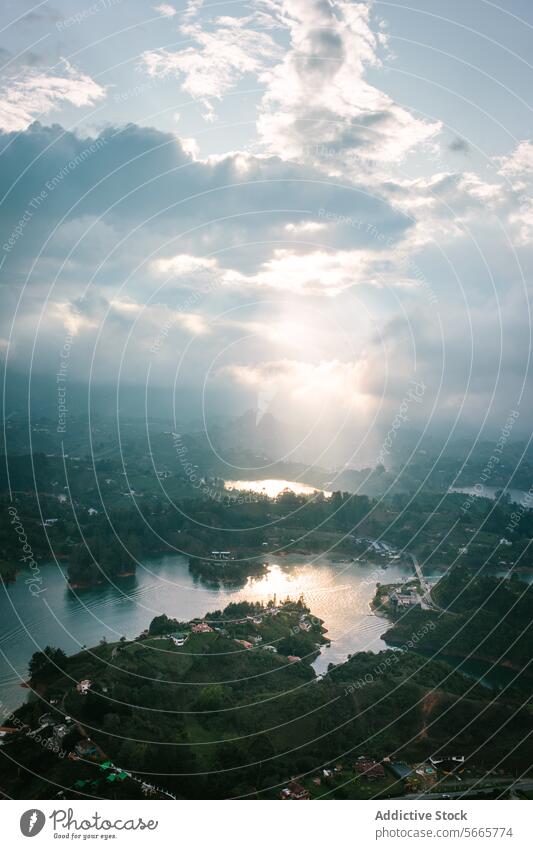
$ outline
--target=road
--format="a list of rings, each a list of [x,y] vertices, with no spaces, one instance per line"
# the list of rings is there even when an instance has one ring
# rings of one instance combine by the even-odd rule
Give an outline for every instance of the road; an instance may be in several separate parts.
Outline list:
[[[421,567],[416,556],[412,553],[407,553],[411,559],[421,588],[421,605],[423,609],[442,610],[434,601],[431,595],[431,586],[423,574]]]
[[[466,780],[461,790],[435,793],[430,792],[406,794],[403,798],[408,799],[442,799],[465,798],[471,795],[480,795],[484,793],[490,794],[495,790],[514,792],[518,790],[527,791],[533,791],[533,780],[529,779],[522,779],[516,780],[509,777],[505,778],[483,778]]]

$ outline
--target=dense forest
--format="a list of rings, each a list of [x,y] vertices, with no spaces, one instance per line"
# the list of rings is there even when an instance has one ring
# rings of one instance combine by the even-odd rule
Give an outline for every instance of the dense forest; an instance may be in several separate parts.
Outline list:
[[[404,612],[384,637],[390,645],[402,645],[413,633],[424,632],[416,647],[431,654],[460,658],[470,657],[509,667],[524,672],[524,679],[532,683],[531,655],[533,586],[520,581],[517,575],[506,581],[493,577],[480,575],[461,566],[454,566],[433,588],[432,597],[440,609],[436,611],[421,610],[420,606]],[[424,631],[424,625],[431,620],[435,627]]]

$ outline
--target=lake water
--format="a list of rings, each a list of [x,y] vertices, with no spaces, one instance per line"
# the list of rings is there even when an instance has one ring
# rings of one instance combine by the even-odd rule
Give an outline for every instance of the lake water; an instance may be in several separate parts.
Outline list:
[[[300,482],[277,479],[262,479],[260,480],[231,480],[225,481],[225,488],[229,490],[231,489],[255,492],[273,498],[277,497],[280,493],[287,489],[298,495],[310,495],[322,491]],[[332,493],[323,491],[325,496],[329,497]]]
[[[501,491],[502,487],[487,486],[483,484],[478,484],[477,486],[455,487],[450,487],[450,492],[454,492],[463,493],[467,495],[487,498],[495,501],[497,492]],[[531,493],[520,489],[505,489],[512,502],[531,508],[533,508],[533,497]]]
[[[303,594],[313,613],[325,621],[331,646],[325,647],[315,663],[317,673],[325,672],[330,662],[342,662],[349,653],[366,650],[377,651],[387,648],[380,636],[390,627],[388,621],[373,614],[369,606],[377,582],[392,582],[412,577],[412,570],[406,566],[392,565],[385,569],[381,565],[334,563],[327,557],[288,556],[271,563],[267,575],[259,579],[249,579],[244,587],[225,589],[209,588],[191,578],[185,556],[176,555],[146,562],[133,578],[123,579],[117,587],[105,586],[77,592],[68,590],[62,568],[54,564],[41,566],[45,591],[40,597],[32,597],[24,583],[23,574],[15,584],[0,589],[0,707],[16,707],[25,699],[26,691],[19,686],[27,676],[28,662],[32,654],[48,645],[61,647],[68,653],[78,652],[83,645],[94,646],[103,637],[112,642],[122,637],[133,638],[148,626],[153,617],[162,613],[181,620],[189,620],[238,600],[268,600],[276,594],[278,601]]]

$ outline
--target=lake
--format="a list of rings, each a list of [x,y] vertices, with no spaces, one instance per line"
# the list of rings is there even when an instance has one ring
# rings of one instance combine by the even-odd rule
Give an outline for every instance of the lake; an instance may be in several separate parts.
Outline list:
[[[467,495],[486,498],[494,501],[497,493],[501,491],[502,487],[487,486],[483,484],[477,484],[476,486],[454,487],[450,487],[450,492],[463,493]],[[522,505],[529,508],[533,507],[533,496],[531,492],[518,489],[507,489],[505,490],[512,502]]]
[[[225,488],[229,490],[249,491],[264,495],[269,497],[274,498],[287,489],[298,495],[311,495],[321,491],[327,497],[331,497],[331,492],[326,492],[300,482],[277,479],[262,479],[260,480],[231,480],[225,481]]]
[[[32,654],[48,645],[61,647],[68,653],[76,653],[83,645],[94,646],[103,637],[112,642],[123,636],[134,638],[147,627],[154,616],[164,613],[180,620],[189,620],[238,600],[266,601],[275,594],[279,602],[289,595],[295,599],[302,593],[314,614],[325,621],[331,646],[325,647],[314,665],[318,674],[326,671],[328,664],[342,662],[349,653],[366,650],[377,651],[387,648],[381,637],[390,625],[371,611],[369,605],[374,595],[376,582],[392,582],[412,577],[409,566],[392,565],[384,569],[381,565],[336,563],[324,556],[306,558],[294,555],[272,560],[267,576],[257,579],[249,579],[245,586],[228,589],[211,588],[194,580],[189,572],[187,558],[179,554],[145,562],[135,577],[124,579],[115,587],[108,585],[76,592],[67,588],[62,566],[48,564],[41,567],[45,591],[40,597],[33,597],[25,586],[23,573],[15,584],[0,589],[3,596],[0,602],[0,707],[16,707],[26,698],[26,691],[19,686],[27,676],[28,662]]]

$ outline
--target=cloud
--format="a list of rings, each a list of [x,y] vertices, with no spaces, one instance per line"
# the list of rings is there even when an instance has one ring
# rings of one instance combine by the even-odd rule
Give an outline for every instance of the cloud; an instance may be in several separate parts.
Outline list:
[[[375,34],[370,25],[370,3],[328,2],[324,0],[279,0],[276,6],[288,30],[290,45],[281,62],[263,71],[260,78],[266,86],[258,121],[259,135],[267,149],[285,158],[322,163],[334,174],[353,170],[357,161],[366,160],[390,163],[399,161],[417,146],[429,142],[440,130],[440,123],[421,120],[365,80],[366,69],[380,65],[378,52],[385,39],[382,33]]]
[[[212,271],[218,268],[216,260],[208,258],[198,257],[186,254],[181,254],[172,257],[155,260],[152,264],[152,268],[157,274],[168,275],[175,277],[186,276],[204,271]]]
[[[364,361],[358,362],[343,362],[336,360],[313,362],[284,359],[265,362],[255,365],[231,365],[224,368],[223,372],[238,383],[248,388],[253,388],[271,400],[277,397],[280,404],[287,402],[314,407],[323,407],[333,403],[350,408],[361,402],[362,398],[359,387],[362,371],[365,367]]]
[[[271,259],[266,262],[257,274],[246,276],[227,273],[224,279],[228,282],[276,289],[299,294],[328,294],[333,296],[348,288],[361,283],[381,283],[380,272],[381,258],[374,252],[365,250],[357,251],[337,251],[329,252],[321,250],[302,253],[286,249],[277,249]]]
[[[322,222],[310,221],[302,221],[300,222],[292,222],[286,225],[286,231],[290,233],[301,234],[305,235],[306,234],[320,232],[326,228],[326,224]]]
[[[27,69],[8,78],[0,90],[0,130],[7,132],[24,130],[37,118],[41,118],[65,103],[78,107],[93,105],[105,96],[105,88],[98,84],[89,76],[78,70],[67,61],[63,59],[62,66],[58,71],[50,72],[34,69]]]
[[[203,6],[204,0],[187,0],[187,4],[184,13],[184,17],[191,18],[197,15]]]
[[[209,324],[203,316],[197,313],[180,310],[169,310],[167,306],[163,306],[159,304],[149,304],[138,302],[130,297],[121,296],[112,298],[107,302],[102,301],[101,305],[105,304],[116,314],[130,320],[136,320],[136,338],[143,336],[148,332],[148,338],[153,339],[153,328],[165,326],[168,332],[173,327],[180,327],[192,335],[203,335],[210,332]]]
[[[204,317],[196,313],[175,312],[173,315],[173,321],[193,335],[204,335],[210,332],[210,328]]]
[[[211,30],[198,24],[186,22],[179,29],[194,45],[174,52],[165,48],[145,52],[141,59],[150,77],[161,77],[174,76],[182,81],[182,87],[191,97],[200,101],[204,107],[204,117],[208,120],[213,120],[215,116],[212,100],[218,100],[235,86],[242,76],[248,74],[256,75],[264,68],[267,61],[277,55],[278,49],[270,36],[249,26],[253,18],[220,17],[216,19]],[[194,13],[194,7],[189,13]]]
[[[380,249],[379,241],[375,248],[352,251],[340,251],[314,250],[304,251],[285,248],[276,248],[269,259],[262,264],[256,273],[246,274],[238,269],[223,267],[214,259],[182,255],[156,260],[152,266],[154,272],[176,278],[193,276],[207,272],[222,286],[260,289],[265,288],[300,295],[325,295],[334,296],[356,285],[365,284],[381,286],[386,285],[416,285],[417,281],[406,273],[400,273],[401,264],[392,249]]]
[[[510,154],[495,158],[499,165],[499,173],[505,177],[531,177],[533,174],[533,143],[529,140],[521,140]]]
[[[158,12],[164,17],[171,18],[177,15],[177,10],[173,6],[169,4],[164,3],[154,7],[154,11]]]
[[[109,306],[114,310],[127,316],[137,316],[142,312],[143,306],[129,298],[119,298],[112,298],[109,302]]]
[[[98,324],[93,318],[83,314],[75,303],[69,302],[56,302],[52,301],[47,307],[48,316],[59,320],[68,334],[73,337],[77,336],[82,330],[93,330],[97,328]]]
[[[533,142],[528,139],[520,141],[509,153],[493,158],[498,173],[505,181],[505,196],[507,203],[507,223],[515,244],[519,247],[530,247],[533,236]]]
[[[382,183],[379,189],[391,204],[412,218],[413,225],[400,245],[397,255],[416,252],[428,245],[439,245],[447,251],[452,243],[469,240],[467,233],[483,227],[489,229],[494,226],[506,228],[511,237],[516,232],[515,217],[520,205],[519,197],[512,187],[497,175],[490,181],[474,171],[442,172],[414,179],[389,180]]]
[[[372,3],[320,0],[255,0],[247,17],[213,16],[195,3],[189,4],[180,32],[193,43],[176,51],[165,48],[145,51],[141,62],[151,77],[174,76],[181,81],[183,90],[203,104],[205,118],[212,121],[215,117],[213,101],[220,100],[247,75],[254,77],[265,91],[260,104],[257,125],[259,140],[268,151],[286,159],[323,165],[331,173],[354,172],[361,162],[397,163],[415,148],[431,143],[441,128],[440,122],[419,119],[365,79],[367,70],[381,65],[380,52],[386,47],[387,37],[379,26],[375,32],[371,25]]]
[[[370,245],[375,253],[383,247],[365,231],[368,224],[396,244],[412,225],[405,215],[363,189],[329,183],[324,174],[271,157],[234,154],[202,161],[192,158],[175,135],[132,125],[108,128],[95,137],[80,137],[59,128],[33,124],[22,134],[3,134],[1,143],[5,148],[0,165],[0,190],[10,201],[0,207],[6,258],[3,272],[24,277],[47,238],[48,244],[38,267],[54,278],[59,269],[82,276],[88,266],[98,282],[108,287],[123,280],[124,270],[139,266],[138,276],[145,286],[148,268],[165,285],[165,275],[182,287],[221,274],[232,287],[282,286],[277,277],[291,271],[288,255],[274,253],[279,248],[303,257],[293,262],[300,288],[324,288],[311,285],[308,260],[298,242],[307,241],[325,254],[340,249],[360,250]],[[365,230],[319,217],[322,205],[336,217],[364,222]],[[316,256],[327,274],[335,260]],[[13,176],[25,171],[24,181],[13,182]],[[33,198],[44,198],[33,207]]]
[[[240,152],[195,160],[175,135],[140,126],[109,127],[93,138],[33,123],[26,131],[1,134],[0,191],[9,200],[0,207],[0,221],[6,240],[28,209],[32,214],[9,250],[3,248],[1,337],[6,339],[17,307],[8,364],[23,370],[36,338],[36,370],[53,375],[66,332],[75,334],[71,360],[71,379],[84,379],[96,345],[93,376],[96,382],[110,381],[124,351],[123,377],[136,384],[150,363],[159,386],[171,386],[178,356],[189,351],[183,379],[201,387],[212,363],[210,391],[218,386],[225,405],[248,392],[248,402],[261,391],[271,407],[289,401],[298,420],[298,407],[326,397],[334,415],[344,391],[359,411],[380,404],[382,392],[390,408],[415,370],[438,393],[441,369],[446,367],[437,416],[452,415],[465,391],[471,421],[490,400],[490,378],[497,359],[498,322],[501,314],[506,345],[506,384],[495,403],[495,411],[512,402],[527,341],[527,310],[521,274],[529,280],[533,271],[529,250],[524,250],[519,269],[508,234],[527,248],[526,224],[533,229],[533,218],[521,209],[520,195],[502,174],[468,171],[372,182],[331,179],[323,167],[291,162],[276,156]],[[527,169],[521,152],[513,165],[522,180]],[[467,391],[472,344],[477,352]],[[45,190],[44,201],[34,209],[28,205]],[[46,184],[62,173],[52,191]]]

